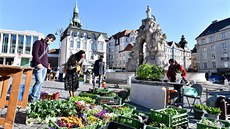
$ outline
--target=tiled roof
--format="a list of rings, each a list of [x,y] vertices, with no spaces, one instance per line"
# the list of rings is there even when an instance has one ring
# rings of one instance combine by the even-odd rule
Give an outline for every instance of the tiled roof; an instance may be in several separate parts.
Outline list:
[[[116,34],[112,36],[114,39],[119,39],[121,37],[125,36],[129,36],[129,34],[133,31],[131,30],[124,30],[124,31],[116,33]]]
[[[172,41],[168,42],[167,41],[168,46],[170,46],[174,43],[178,48],[181,48],[180,44]],[[183,48],[182,47],[182,49],[183,49]]]
[[[225,27],[230,25],[230,18],[225,19],[220,21],[215,21],[206,28],[197,38],[211,34],[218,32],[219,30],[224,28]]]
[[[133,46],[130,44],[129,43],[123,51],[132,51]]]
[[[121,51],[119,52],[128,51],[132,51],[133,46],[130,44],[128,44],[125,48],[125,49]]]
[[[196,45],[191,51],[191,53],[197,53]]]

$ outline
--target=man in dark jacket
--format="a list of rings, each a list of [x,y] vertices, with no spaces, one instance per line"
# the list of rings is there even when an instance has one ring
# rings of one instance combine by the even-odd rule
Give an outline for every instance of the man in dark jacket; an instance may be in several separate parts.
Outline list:
[[[93,71],[94,77],[93,84],[93,88],[95,88],[96,81],[99,76],[98,88],[100,88],[102,81],[103,76],[104,78],[105,72],[105,62],[103,60],[104,56],[102,55],[101,54],[99,59],[95,61]]]
[[[53,34],[48,34],[45,39],[38,40],[34,42],[32,52],[32,56],[33,56],[31,64],[34,68],[35,81],[36,81],[34,85],[31,88],[31,92],[29,96],[29,102],[31,102],[35,100],[40,98],[40,94],[42,86],[43,81],[44,82],[46,76],[48,65],[49,67],[48,58],[48,45],[52,44],[53,42],[56,38]]]

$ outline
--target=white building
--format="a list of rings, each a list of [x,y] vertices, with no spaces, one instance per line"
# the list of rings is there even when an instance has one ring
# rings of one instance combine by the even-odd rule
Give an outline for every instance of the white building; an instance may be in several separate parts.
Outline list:
[[[135,39],[137,35],[137,31],[133,30],[124,30],[124,31],[116,33],[116,34],[110,37],[108,42],[107,43],[107,67],[112,68],[126,69],[125,68],[125,66],[128,60],[130,52],[132,51],[132,48],[135,42]]]
[[[0,64],[8,65],[25,66],[29,66],[30,62],[32,59],[32,46],[34,42],[35,41],[39,39],[44,38],[44,34],[33,31],[28,31],[6,30],[0,30]]]
[[[102,32],[98,32],[90,30],[81,29],[81,22],[78,16],[79,12],[77,5],[77,1],[76,4],[73,14],[73,17],[71,23],[61,35],[61,43],[59,55],[59,67],[63,68],[62,65],[67,62],[67,61],[70,56],[71,55],[76,53],[80,50],[84,50],[86,54],[84,64],[83,62],[84,70],[88,69],[86,68],[91,68],[94,63],[99,57],[99,55],[104,55],[104,61],[106,61],[106,46],[107,34]]]
[[[175,60],[185,68],[188,70],[191,64],[191,51],[187,46],[187,42],[184,37],[183,34],[181,39],[182,40],[178,43],[171,41],[173,42],[167,42],[167,44],[165,46],[166,60],[168,61],[169,59],[173,59]]]
[[[223,72],[225,74],[229,73],[230,75],[230,67],[229,69],[230,63],[230,58],[229,60],[230,52],[230,18],[229,18],[219,21],[213,21],[200,35],[196,38],[197,44],[197,51],[199,59],[198,67],[198,71],[203,72],[218,73],[220,76]]]

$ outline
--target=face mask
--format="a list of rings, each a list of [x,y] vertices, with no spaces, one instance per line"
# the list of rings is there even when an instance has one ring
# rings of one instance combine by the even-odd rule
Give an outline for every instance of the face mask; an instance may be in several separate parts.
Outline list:
[[[47,43],[49,45],[53,43],[52,41],[48,40]]]

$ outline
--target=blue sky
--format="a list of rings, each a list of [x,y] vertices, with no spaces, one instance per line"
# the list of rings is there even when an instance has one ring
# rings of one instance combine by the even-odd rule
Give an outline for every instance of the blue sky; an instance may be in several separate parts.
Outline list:
[[[83,25],[83,29],[98,31],[107,33],[109,37],[118,32],[127,29],[131,30],[140,28],[141,20],[146,18],[146,14],[145,12],[148,5],[152,8],[152,13],[156,18],[157,23],[159,23],[162,30],[167,36],[167,41],[172,41],[179,42],[182,34],[183,34],[188,42],[189,49],[192,49],[196,43],[196,37],[215,20],[222,20],[230,17],[230,0],[78,0],[79,15]],[[75,6],[76,0],[0,0],[0,29],[19,30],[34,30],[43,34],[54,33],[62,28],[64,29],[68,26],[73,14],[73,11]],[[53,45],[49,48],[59,48],[59,36]]]

